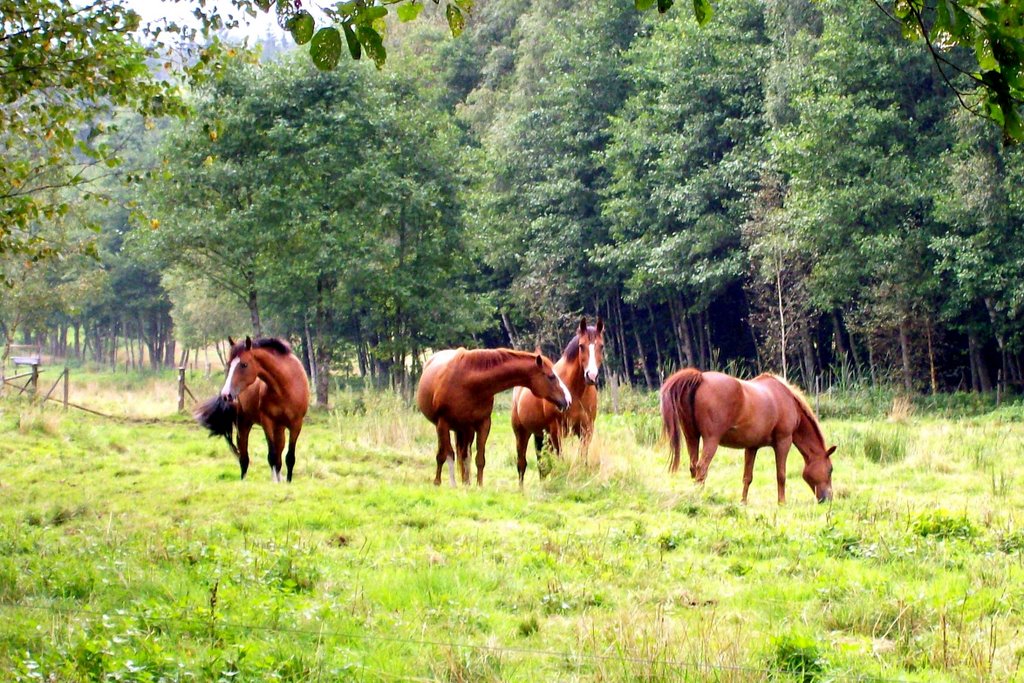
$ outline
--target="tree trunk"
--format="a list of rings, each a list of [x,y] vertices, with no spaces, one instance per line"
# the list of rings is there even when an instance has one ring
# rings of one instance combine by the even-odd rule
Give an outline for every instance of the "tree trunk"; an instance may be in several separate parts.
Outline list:
[[[76,360],[81,360],[82,358],[80,342],[80,324],[76,321],[73,326],[74,342],[74,353]]]
[[[989,373],[982,357],[979,343],[977,339],[976,333],[972,331],[968,334],[969,352],[971,358],[972,368],[976,371],[977,387],[983,392],[989,392],[993,389]]]
[[[925,316],[925,326],[929,367],[930,392],[934,396],[937,392],[937,378],[932,337],[932,329],[930,316]]]
[[[250,314],[254,337],[258,338],[262,337],[262,328],[259,310],[257,291],[250,281],[250,286],[248,294],[247,304]]]
[[[617,335],[621,352],[622,365],[624,374],[624,378],[627,384],[632,385],[632,375],[628,347],[626,341],[623,318],[621,312],[621,298],[616,298],[615,303],[615,311],[617,323]]]
[[[501,320],[509,340],[510,347],[514,349],[519,349],[518,336],[508,317],[506,312],[502,311],[500,314]]]
[[[899,326],[899,338],[901,350],[903,374],[904,388],[908,394],[913,394],[913,380],[912,375],[909,342],[908,325],[905,317],[900,319]]]
[[[844,366],[848,363],[846,347],[844,343],[841,324],[838,311],[834,308],[831,315],[833,326],[833,333],[835,348],[835,352],[840,365]]]
[[[647,359],[647,355],[643,346],[637,326],[633,326],[633,333],[637,349],[639,361],[647,388],[650,390],[655,388],[648,366]]]
[[[651,335],[654,343],[656,363],[656,370],[657,378],[660,383],[664,369],[663,359],[661,354],[658,330],[652,308],[649,304],[647,307],[651,328]]]
[[[809,324],[801,326],[800,341],[802,351],[803,361],[804,386],[809,390],[814,388],[817,370],[813,345],[810,337]]]

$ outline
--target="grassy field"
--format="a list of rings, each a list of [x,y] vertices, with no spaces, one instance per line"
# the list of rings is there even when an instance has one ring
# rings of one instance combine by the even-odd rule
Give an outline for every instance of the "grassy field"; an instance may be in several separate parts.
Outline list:
[[[210,439],[186,418],[174,417],[174,381],[168,376],[95,375],[73,378],[72,399],[101,410],[161,421],[117,421],[0,398],[0,670],[0,678],[18,680],[312,680],[593,681],[644,680],[1011,680],[1024,678],[1024,411],[1018,403],[993,410],[983,403],[943,414],[897,406],[895,418],[858,418],[848,402],[823,403],[825,437],[836,444],[833,505],[819,506],[800,477],[800,455],[790,457],[787,506],[775,505],[774,462],[766,449],[758,460],[749,506],[740,506],[742,453],[721,450],[702,490],[684,475],[669,477],[653,396],[625,396],[623,415],[602,414],[589,463],[571,454],[539,482],[532,447],[525,494],[518,493],[507,408],[496,413],[483,489],[432,487],[434,436],[429,424],[392,395],[339,394],[335,411],[313,413],[299,443],[295,482],[271,484],[261,437],[246,482],[222,441]],[[197,395],[212,395],[212,384],[193,378]]]

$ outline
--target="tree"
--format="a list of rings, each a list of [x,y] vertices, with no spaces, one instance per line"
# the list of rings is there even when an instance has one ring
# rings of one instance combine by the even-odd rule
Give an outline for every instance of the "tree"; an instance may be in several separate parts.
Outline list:
[[[1024,141],[1021,105],[1024,101],[1024,19],[1016,3],[999,0],[943,0],[931,4],[922,0],[873,0],[878,9],[899,25],[906,41],[923,41],[936,66],[965,109],[992,120],[1001,127],[1007,140]],[[415,21],[425,6],[420,0],[398,0],[383,4],[354,1],[328,7],[302,0],[230,0],[235,12],[275,11],[282,26],[288,29],[298,45],[310,44],[310,58],[319,68],[332,69],[337,65],[346,46],[352,58],[358,60],[364,53],[381,67],[388,56],[383,42],[392,8],[399,22]],[[445,18],[453,36],[458,37],[466,27],[466,15],[473,11],[474,0],[448,0],[445,4]],[[206,2],[199,2],[195,11],[207,31],[237,24],[243,17],[206,8]],[[543,24],[532,28],[539,34],[558,27],[560,20],[568,16],[585,14],[593,9],[581,3],[569,2]],[[711,22],[716,4],[709,0],[692,0],[692,17],[701,27]],[[633,0],[637,11],[657,10],[663,14],[671,10],[675,0]],[[305,8],[315,8],[322,19],[318,30],[316,17]]]
[[[95,168],[112,168],[119,163],[119,149],[105,142],[101,134],[110,125],[108,119],[114,109],[125,106],[151,118],[182,111],[182,103],[171,81],[158,79],[147,63],[151,53],[135,35],[140,23],[138,15],[118,2],[96,1],[79,5],[56,0],[21,0],[0,2],[0,140],[4,155],[0,170],[0,254],[17,253],[32,260],[59,253],[59,245],[41,238],[36,223],[56,221],[69,210],[68,197],[54,193],[53,189],[84,185],[98,178]]]

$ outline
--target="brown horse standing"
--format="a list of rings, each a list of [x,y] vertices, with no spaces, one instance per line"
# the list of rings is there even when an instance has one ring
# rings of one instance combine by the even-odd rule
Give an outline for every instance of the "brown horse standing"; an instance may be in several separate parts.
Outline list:
[[[238,458],[241,470],[241,479],[245,478],[249,463],[248,446],[249,433],[254,424],[260,423],[266,436],[272,480],[281,482],[281,457],[285,443],[285,429],[289,431],[287,458],[287,481],[291,482],[295,460],[295,446],[308,408],[309,390],[305,370],[285,340],[270,338],[253,341],[247,336],[244,342],[232,343],[227,378],[219,396],[201,405],[195,413],[196,419],[214,435],[223,435]],[[237,428],[237,448],[232,441],[233,428]]]
[[[517,386],[527,386],[536,394],[554,403],[563,411],[573,401],[568,389],[555,373],[551,361],[541,355],[505,349],[487,350],[468,350],[460,348],[438,351],[425,364],[417,392],[417,402],[421,411],[436,427],[438,440],[437,469],[434,484],[440,485],[442,468],[446,460],[454,457],[450,435],[450,431],[455,431],[461,477],[464,484],[469,482],[468,452],[475,436],[476,446],[477,485],[482,485],[485,462],[485,445],[488,437],[495,393]],[[455,486],[454,469],[450,468],[451,484]]]
[[[599,316],[595,326],[588,326],[584,316],[574,337],[568,344],[554,367],[555,372],[563,381],[572,395],[572,405],[563,413],[557,412],[551,403],[539,398],[527,388],[517,387],[513,392],[511,412],[512,427],[516,437],[517,459],[520,487],[522,487],[527,463],[526,454],[530,435],[533,434],[538,460],[543,446],[543,435],[547,431],[556,454],[560,454],[562,435],[571,432],[581,439],[583,453],[587,451],[593,432],[598,406],[598,396],[596,385],[603,356],[604,343],[603,338],[604,324]]]
[[[796,445],[806,461],[802,475],[820,503],[832,498],[831,474],[833,469],[830,457],[836,446],[827,449],[818,421],[801,393],[781,378],[765,373],[750,381],[744,381],[719,372],[702,372],[691,367],[677,372],[667,379],[661,389],[661,411],[672,454],[670,471],[675,472],[679,467],[681,437],[685,440],[690,459],[690,475],[703,484],[718,445],[745,449],[743,499],[746,503],[757,449],[764,446],[772,446],[775,454],[779,504],[785,502],[786,459],[791,445]],[[698,463],[698,442],[703,438],[703,453]]]

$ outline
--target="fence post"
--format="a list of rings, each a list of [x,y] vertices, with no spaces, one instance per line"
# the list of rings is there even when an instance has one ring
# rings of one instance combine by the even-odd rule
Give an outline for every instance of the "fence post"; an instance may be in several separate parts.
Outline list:
[[[32,389],[31,393],[34,398],[38,392],[38,385],[39,369],[38,364],[33,363],[31,367],[31,371],[32,373],[30,382]]]
[[[63,407],[64,411],[68,411],[69,395],[69,368],[65,365],[63,373],[64,377],[63,398]]]
[[[178,413],[183,412],[184,408],[185,386],[185,366],[178,367]]]

